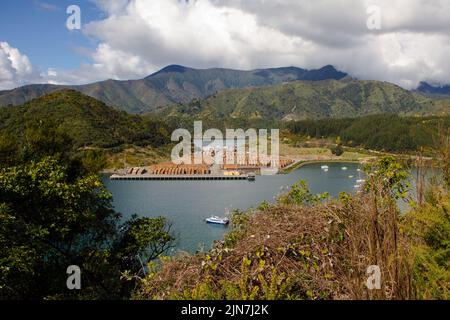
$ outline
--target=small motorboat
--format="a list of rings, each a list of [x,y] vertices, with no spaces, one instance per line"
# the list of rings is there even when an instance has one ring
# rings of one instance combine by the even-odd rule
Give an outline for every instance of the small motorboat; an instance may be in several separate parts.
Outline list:
[[[366,181],[363,179],[359,179],[355,181],[358,183],[363,183]]]
[[[351,179],[355,177],[353,175],[349,175],[348,178]]]
[[[345,171],[345,170],[349,170],[347,169],[349,168],[345,167],[340,168]]]
[[[226,218],[216,217],[218,216],[213,216],[211,217],[205,219],[205,220],[207,223],[223,225],[228,225],[230,221],[229,220],[229,219],[225,217]]]
[[[326,165],[322,165],[321,168],[321,169],[326,170],[330,169],[328,168],[330,167]]]

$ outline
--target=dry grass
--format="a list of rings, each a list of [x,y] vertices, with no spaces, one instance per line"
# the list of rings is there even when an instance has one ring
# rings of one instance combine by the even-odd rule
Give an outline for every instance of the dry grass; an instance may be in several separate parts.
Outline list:
[[[142,166],[146,166],[163,162],[170,160],[170,151],[163,149],[158,149],[150,147],[144,147],[132,146],[120,152],[116,153],[109,152],[107,158],[107,170],[111,170],[123,168],[125,163],[129,167]]]
[[[355,161],[360,161],[374,156],[369,155],[369,154],[356,151],[350,151],[346,150],[342,155],[338,157],[332,154],[330,148],[321,146],[301,147],[294,146],[289,144],[282,143],[280,146],[280,155],[290,158],[298,160],[317,160],[324,161],[328,160]]]
[[[148,299],[363,299],[407,299],[411,297],[408,267],[403,254],[407,247],[403,242],[398,230],[397,211],[395,204],[382,194],[376,192],[316,206],[275,205],[250,215],[244,229],[230,234],[235,241],[219,242],[213,250],[207,254],[174,258],[163,264],[160,270],[145,280],[137,297]],[[382,290],[368,290],[365,285],[368,276],[365,271],[369,265],[378,265],[382,272]]]

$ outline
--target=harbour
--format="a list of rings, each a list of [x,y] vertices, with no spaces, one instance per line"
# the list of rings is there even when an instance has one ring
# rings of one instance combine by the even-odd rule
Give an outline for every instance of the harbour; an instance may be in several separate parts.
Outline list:
[[[123,179],[116,179],[105,175],[103,180],[107,188],[113,195],[115,209],[123,214],[124,220],[135,214],[139,216],[153,217],[164,216],[172,223],[177,242],[171,255],[181,251],[192,253],[210,248],[214,241],[222,239],[227,230],[223,225],[205,223],[205,219],[212,216],[226,217],[230,218],[233,210],[247,210],[251,208],[255,208],[264,201],[275,202],[278,196],[288,191],[291,186],[300,180],[306,180],[312,193],[319,193],[328,192],[333,197],[337,197],[343,191],[353,193],[357,191],[354,187],[359,176],[359,163],[324,162],[303,164],[298,168],[291,170],[287,174],[265,175],[257,175],[255,182],[247,183],[246,175],[240,176],[220,177],[213,179],[217,174],[213,173],[206,175],[189,175],[185,181],[183,176],[173,175],[160,176],[145,180],[137,181],[142,177],[131,177]],[[321,169],[321,165],[328,165],[329,171]],[[349,170],[341,170],[344,165]]]

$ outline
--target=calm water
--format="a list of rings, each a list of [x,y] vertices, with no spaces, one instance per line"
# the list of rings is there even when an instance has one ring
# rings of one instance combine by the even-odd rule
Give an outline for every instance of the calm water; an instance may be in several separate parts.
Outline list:
[[[112,181],[107,178],[103,180],[113,196],[115,209],[127,217],[133,214],[150,217],[165,216],[173,223],[173,228],[177,241],[177,250],[193,252],[202,248],[208,249],[213,241],[222,238],[227,229],[226,227],[207,224],[203,220],[212,215],[224,216],[226,210],[230,211],[235,208],[244,209],[255,207],[265,200],[272,202],[276,196],[282,192],[286,192],[286,188],[301,179],[307,181],[311,192],[316,193],[328,192],[335,197],[342,191],[353,192],[356,181],[359,177],[358,164],[350,163],[326,163],[330,167],[328,172],[321,170],[321,164],[314,164],[306,165],[288,174],[269,176],[257,176],[256,182],[238,181]],[[343,166],[348,167],[347,171],[341,170]],[[348,178],[351,174],[354,178]]]

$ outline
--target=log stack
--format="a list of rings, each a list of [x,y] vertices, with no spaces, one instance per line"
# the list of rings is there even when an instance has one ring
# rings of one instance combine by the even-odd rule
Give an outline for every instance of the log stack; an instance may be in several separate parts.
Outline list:
[[[160,164],[149,166],[149,173],[156,175],[201,175],[210,174],[211,172],[210,166],[206,165],[191,165],[181,164],[179,165],[171,163],[164,163]]]

